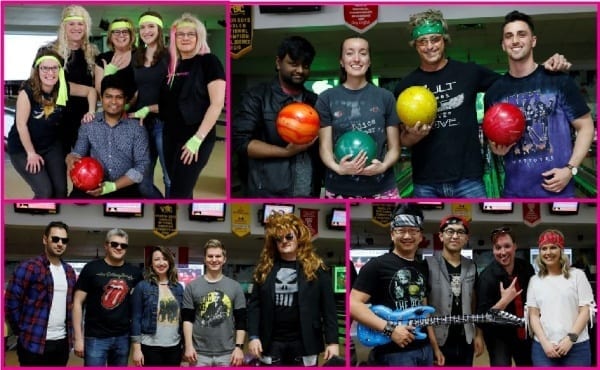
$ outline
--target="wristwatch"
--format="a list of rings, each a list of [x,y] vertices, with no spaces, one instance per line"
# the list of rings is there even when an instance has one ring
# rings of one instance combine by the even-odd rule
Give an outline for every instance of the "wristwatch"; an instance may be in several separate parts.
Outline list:
[[[236,347],[242,349],[243,351],[244,344],[242,344],[236,343],[235,345]]]
[[[570,170],[573,177],[577,175],[578,171],[578,168],[570,164],[567,164],[566,167]]]
[[[567,335],[571,342],[574,343],[576,342],[578,338],[578,334],[572,333],[568,333]]]

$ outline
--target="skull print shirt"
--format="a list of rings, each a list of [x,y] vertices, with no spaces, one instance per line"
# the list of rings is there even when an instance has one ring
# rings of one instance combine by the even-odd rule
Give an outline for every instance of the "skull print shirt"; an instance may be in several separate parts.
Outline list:
[[[276,271],[274,295],[275,308],[274,327],[274,339],[278,340],[295,339],[300,336],[299,308],[298,303],[298,266],[296,261],[280,261]]]

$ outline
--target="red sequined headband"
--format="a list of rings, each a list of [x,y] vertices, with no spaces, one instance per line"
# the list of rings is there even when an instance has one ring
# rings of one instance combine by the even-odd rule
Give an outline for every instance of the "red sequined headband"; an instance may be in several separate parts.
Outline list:
[[[560,248],[564,248],[564,238],[560,235],[554,232],[550,231],[542,233],[538,240],[538,246],[541,247],[541,246],[550,244],[559,246]]]

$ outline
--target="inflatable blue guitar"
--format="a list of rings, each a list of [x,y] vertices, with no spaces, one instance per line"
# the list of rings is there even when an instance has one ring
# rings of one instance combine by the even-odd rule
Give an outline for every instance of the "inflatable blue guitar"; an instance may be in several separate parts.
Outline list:
[[[370,307],[373,312],[382,319],[401,325],[405,326],[409,325],[415,327],[414,334],[416,340],[421,340],[426,338],[427,334],[421,331],[423,327],[428,326],[446,325],[472,323],[493,323],[520,326],[525,326],[525,319],[504,311],[493,309],[484,314],[437,316],[427,317],[435,311],[435,308],[430,306],[419,306],[403,310],[394,310],[382,305],[375,305]],[[364,345],[369,347],[381,345],[391,342],[391,338],[378,331],[363,325],[359,323],[357,327],[357,333],[359,341]]]

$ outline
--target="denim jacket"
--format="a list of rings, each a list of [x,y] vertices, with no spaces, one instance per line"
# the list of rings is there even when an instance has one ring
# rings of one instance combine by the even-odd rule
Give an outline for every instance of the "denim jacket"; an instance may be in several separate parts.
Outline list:
[[[137,343],[141,342],[141,334],[147,334],[152,335],[156,333],[157,326],[159,290],[158,285],[154,282],[143,279],[135,288],[132,295],[132,314],[131,337],[132,342]],[[182,307],[183,295],[184,290],[181,284],[169,282],[169,287],[180,307]],[[180,320],[180,334],[182,325]]]

